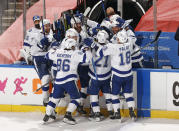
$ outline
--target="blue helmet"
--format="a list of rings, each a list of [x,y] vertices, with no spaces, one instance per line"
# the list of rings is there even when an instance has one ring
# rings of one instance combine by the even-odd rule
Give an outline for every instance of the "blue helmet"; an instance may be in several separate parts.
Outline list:
[[[40,20],[40,16],[36,15],[34,16],[33,17],[33,21]]]

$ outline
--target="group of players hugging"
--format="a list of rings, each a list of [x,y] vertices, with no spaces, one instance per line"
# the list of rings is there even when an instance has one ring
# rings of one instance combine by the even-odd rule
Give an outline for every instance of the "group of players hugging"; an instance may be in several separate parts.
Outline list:
[[[47,85],[42,88],[43,104],[46,108],[46,112],[43,121],[46,122],[50,119],[56,119],[56,114],[55,109],[59,102],[67,94],[71,97],[63,119],[64,122],[70,124],[75,124],[77,123],[71,114],[76,110],[82,114],[87,114],[83,107],[85,98],[89,95],[90,99],[90,113],[88,116],[90,120],[100,121],[105,117],[100,113],[99,96],[99,90],[103,93],[110,119],[118,119],[121,123],[120,102],[119,95],[121,95],[125,98],[129,111],[129,115],[132,120],[136,120],[136,114],[134,111],[135,103],[133,95],[133,80],[132,65],[142,67],[142,61],[143,57],[139,50],[140,48],[135,44],[136,38],[132,28],[129,24],[133,20],[124,20],[117,14],[111,6],[106,9],[107,16],[100,24],[86,17],[81,13],[74,14],[71,18],[70,22],[71,26],[68,30],[66,30],[63,38],[60,31],[55,32],[51,29],[51,25],[49,19],[42,19],[38,16],[33,17],[34,24],[35,26],[27,31],[23,47],[21,50],[21,54],[25,59],[28,64],[33,63],[36,71],[43,85]],[[51,94],[49,94],[49,86],[47,83],[53,80],[53,90]],[[77,80],[80,79],[81,89],[77,88]],[[53,26],[58,27],[60,24],[57,20]]]

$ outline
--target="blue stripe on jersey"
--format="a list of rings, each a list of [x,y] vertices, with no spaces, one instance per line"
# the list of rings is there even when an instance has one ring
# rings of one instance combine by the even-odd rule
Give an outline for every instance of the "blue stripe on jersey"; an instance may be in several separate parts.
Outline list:
[[[139,55],[134,57],[132,57],[132,60],[140,59],[142,56],[142,54]]]
[[[46,59],[49,59],[49,54],[48,52],[45,56]]]
[[[98,78],[103,78],[109,76],[111,73],[111,71],[110,71],[106,73],[101,75],[97,75]],[[89,69],[89,73],[93,76],[95,77],[95,74],[90,70]]]
[[[86,54],[84,54],[83,59],[83,63],[87,62],[86,61]]]
[[[101,57],[105,56],[103,54],[102,48],[99,52],[100,57]]]
[[[77,78],[77,75],[75,74],[71,74],[64,77],[65,78],[56,79],[56,82],[61,82],[71,78]]]
[[[131,73],[131,69],[127,71],[120,71],[114,68],[112,68],[112,72],[113,71],[119,74],[127,74]]]
[[[57,67],[57,64],[52,63],[54,64],[51,66],[56,67]]]
[[[41,45],[37,44],[37,48],[38,46],[40,49],[44,49],[43,48]]]
[[[24,46],[28,46],[31,47],[31,45],[25,42],[24,41]]]

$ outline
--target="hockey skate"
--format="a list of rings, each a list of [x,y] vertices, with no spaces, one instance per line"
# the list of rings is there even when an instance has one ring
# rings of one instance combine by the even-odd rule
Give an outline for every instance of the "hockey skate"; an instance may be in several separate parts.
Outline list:
[[[48,105],[49,99],[50,98],[44,98],[43,101],[43,105],[46,107]]]
[[[131,106],[129,109],[129,114],[132,120],[132,121],[136,121],[137,120],[136,115],[133,108]]]
[[[114,113],[113,111],[108,111],[109,117],[111,119],[113,117]]]
[[[77,112],[78,112],[83,115],[86,115],[88,113],[82,108],[84,107],[79,105],[77,108]]]
[[[67,123],[68,124],[73,125],[77,124],[75,120],[72,116],[71,112],[66,112],[65,116],[64,117],[63,122]]]
[[[90,107],[89,118],[88,119],[92,121],[94,117],[94,113],[92,109]]]
[[[114,112],[113,117],[112,115],[111,119],[118,119],[121,123],[121,117],[120,110],[119,108],[117,112]]]
[[[46,114],[45,115],[43,119],[44,122],[48,122],[49,118],[53,119],[54,121],[56,118],[56,116],[57,112],[55,111],[54,110],[50,116]]]
[[[101,113],[99,112],[95,112],[94,114],[94,118],[96,122],[98,122],[102,120],[101,115]]]

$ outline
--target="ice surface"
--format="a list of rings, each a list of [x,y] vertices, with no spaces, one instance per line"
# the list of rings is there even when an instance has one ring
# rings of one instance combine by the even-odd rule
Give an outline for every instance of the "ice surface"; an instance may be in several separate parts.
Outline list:
[[[141,118],[136,122],[130,122],[128,118],[124,118],[122,123],[120,123],[116,120],[114,120],[106,119],[100,122],[89,121],[86,117],[80,116],[75,116],[75,120],[79,123],[75,125],[69,125],[65,123],[62,122],[63,116],[59,116],[58,115],[57,120],[48,122],[47,124],[43,124],[43,121],[42,121],[44,114],[38,112],[32,113],[24,113],[4,112],[0,112],[0,131],[177,131],[179,128],[179,120],[175,119],[159,119]]]

